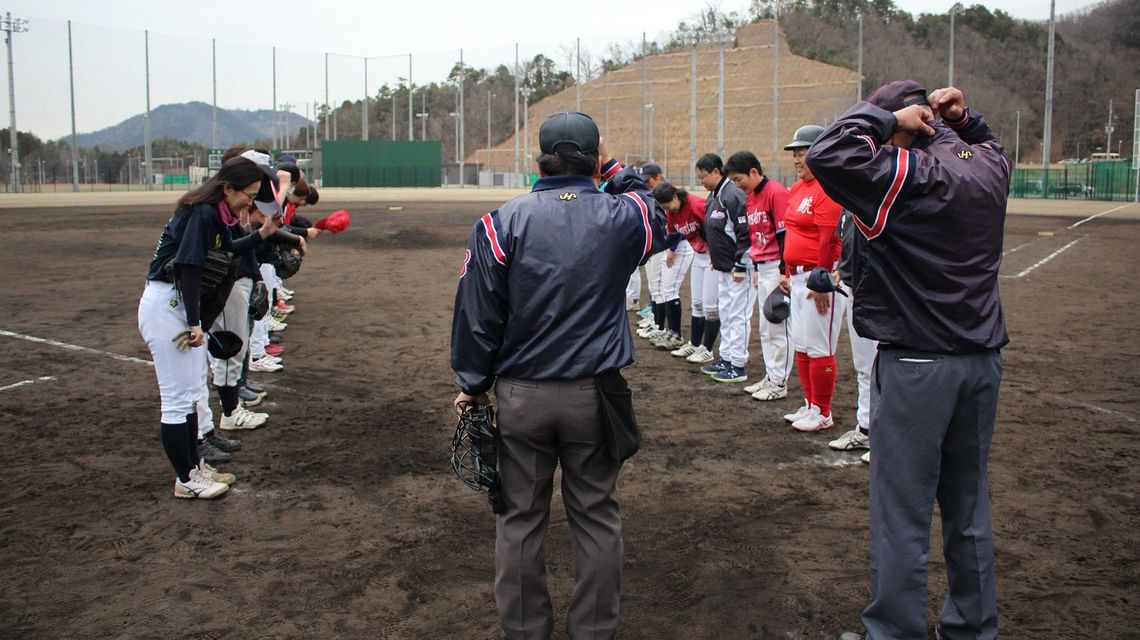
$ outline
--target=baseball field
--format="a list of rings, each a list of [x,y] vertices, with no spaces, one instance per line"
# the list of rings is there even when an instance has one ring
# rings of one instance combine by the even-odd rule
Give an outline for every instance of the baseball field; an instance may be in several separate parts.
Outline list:
[[[244,446],[223,469],[239,476],[229,494],[217,501],[181,501],[171,496],[173,474],[158,442],[158,386],[135,320],[147,265],[177,194],[61,194],[0,197],[0,275],[0,638],[382,638],[483,640],[501,637],[492,594],[494,524],[485,500],[459,483],[448,465],[455,389],[449,365],[450,323],[456,278],[472,222],[509,194],[487,191],[329,191],[315,213],[348,207],[354,219],[348,232],[314,239],[300,274],[286,283],[298,293],[285,337],[284,371],[255,376],[269,390],[267,426],[240,434]],[[1010,334],[991,468],[1001,627],[1006,638],[1140,639],[1140,370],[1136,362],[1140,205],[1081,201],[1012,201],[1001,287]],[[627,371],[646,438],[641,452],[627,464],[618,483],[626,539],[621,638],[832,640],[843,629],[855,629],[867,595],[867,471],[855,453],[832,452],[825,443],[853,426],[855,402],[854,373],[842,338],[834,429],[814,434],[793,433],[780,418],[798,405],[798,380],[787,400],[763,404],[636,338],[637,362]],[[557,482],[547,550],[552,595],[559,612],[555,638],[562,638],[573,564]],[[931,539],[931,621],[946,588],[938,523]],[[753,332],[751,373],[760,374],[758,340]]]

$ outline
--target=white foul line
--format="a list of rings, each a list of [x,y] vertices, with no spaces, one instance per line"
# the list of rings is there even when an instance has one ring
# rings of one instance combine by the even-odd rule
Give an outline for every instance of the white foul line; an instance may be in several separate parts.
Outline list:
[[[1019,273],[1013,276],[1001,276],[1005,278],[1020,278],[1028,274],[1043,265],[1047,263],[1080,241],[1084,239],[1084,237],[1080,237],[1070,242],[1043,259]]]
[[[122,355],[100,350],[43,338],[36,337],[3,330],[0,330],[0,336],[11,337],[37,343],[45,344],[71,350],[107,356],[117,360],[153,366],[153,362],[148,360]]]
[[[1003,251],[1003,255],[1010,254],[1015,252],[1035,242],[1035,240],[1031,240],[1015,247],[1007,250]]]
[[[34,379],[30,379],[0,387],[0,391],[5,391],[32,384],[54,380],[55,376],[45,376]]]
[[[1132,205],[1133,203],[1129,203],[1104,211],[1079,221],[1066,228],[1072,229],[1101,216],[1114,212]]]

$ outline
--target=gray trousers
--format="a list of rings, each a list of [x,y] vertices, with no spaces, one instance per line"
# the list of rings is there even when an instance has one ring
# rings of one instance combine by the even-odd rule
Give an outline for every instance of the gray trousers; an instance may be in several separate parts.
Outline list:
[[[562,491],[574,552],[574,590],[567,617],[568,636],[575,640],[613,639],[617,633],[622,555],[621,521],[615,491],[620,465],[606,453],[600,422],[601,410],[593,378],[573,381],[527,381],[499,378],[496,384],[497,421],[500,434],[499,469],[506,512],[497,518],[495,597],[504,632],[510,640],[549,639],[553,628],[553,612],[547,584],[544,544],[556,465],[562,464]]]
[[[933,504],[937,499],[941,512],[944,550],[949,588],[939,620],[945,640],[991,640],[998,635],[993,542],[988,481],[988,458],[994,428],[1002,366],[1000,354],[994,351],[963,355],[936,354],[880,348],[872,376],[871,425],[870,526],[871,601],[861,616],[871,640],[927,640],[927,564]]]

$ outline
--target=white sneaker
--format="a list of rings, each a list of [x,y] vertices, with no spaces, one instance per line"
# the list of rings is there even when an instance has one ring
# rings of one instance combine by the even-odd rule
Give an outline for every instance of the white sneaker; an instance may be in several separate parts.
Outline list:
[[[828,443],[829,447],[835,450],[842,451],[846,451],[858,449],[869,449],[869,435],[862,432],[856,428],[845,433],[835,440]]]
[[[264,357],[250,361],[249,370],[259,372],[274,372],[283,369],[282,365],[266,359],[265,357]]]
[[[784,420],[789,423],[793,423],[803,418],[812,412],[809,410],[811,409],[810,405],[805,400],[805,405],[801,406],[796,412],[784,415]]]
[[[273,364],[282,364],[283,360],[281,357],[266,354],[259,359],[267,362]]]
[[[188,481],[184,483],[176,478],[174,489],[174,496],[178,498],[199,499],[212,499],[226,492],[230,488],[226,484],[212,480],[201,473],[199,469],[195,468],[190,471]]]
[[[758,391],[768,383],[768,379],[766,377],[751,385],[746,386],[742,389],[745,393],[749,394],[753,394]]]
[[[787,386],[775,383],[765,378],[765,385],[752,394],[752,398],[761,401],[771,401],[785,398],[787,395]]]
[[[199,466],[200,475],[213,481],[221,483],[226,485],[230,485],[236,482],[236,478],[233,474],[222,472],[213,467],[203,460],[201,460]]]
[[[271,318],[268,329],[270,331],[279,332],[284,330],[287,328],[287,324],[278,320]]]
[[[295,291],[284,287],[280,285],[277,289],[279,296],[283,295],[291,298],[295,295]]]
[[[671,356],[682,357],[687,357],[698,351],[701,347],[688,342],[679,348],[671,352]]]
[[[866,464],[870,464],[871,460],[871,453],[872,452],[868,451],[860,457],[861,462],[865,463]]]
[[[660,337],[654,342],[654,346],[660,349],[669,350],[675,349],[685,344],[684,339],[676,332],[670,330],[665,332],[663,336]]]
[[[243,406],[239,405],[230,416],[223,415],[218,426],[224,430],[236,430],[253,429],[261,426],[265,424],[270,416],[266,413],[261,413],[253,412]]]
[[[702,345],[695,352],[686,358],[686,361],[697,364],[704,364],[712,362],[715,359],[713,353],[708,349]]]
[[[658,334],[662,330],[655,325],[650,325],[650,326],[639,330],[637,334],[639,337],[648,339]]]
[[[792,423],[792,428],[798,431],[805,432],[812,432],[827,429],[835,425],[831,416],[822,416],[819,412],[819,408],[813,407],[810,414]]]
[[[638,323],[638,328],[644,328],[656,325],[653,317],[649,316],[640,320]]]

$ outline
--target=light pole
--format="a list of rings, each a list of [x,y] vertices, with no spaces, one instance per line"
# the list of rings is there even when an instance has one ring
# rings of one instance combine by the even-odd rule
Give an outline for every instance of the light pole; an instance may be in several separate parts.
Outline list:
[[[1020,126],[1020,110],[1016,110],[1016,115],[1015,140],[1015,161],[1014,166],[1017,167],[1019,163],[1019,148]]]
[[[526,158],[530,156],[529,143],[529,99],[533,92],[533,88],[525,87],[519,90],[523,98],[524,120],[523,131],[524,129],[523,140],[523,157]],[[526,172],[529,173],[529,164],[524,162]]]
[[[493,97],[493,93],[489,90],[487,93],[487,146],[488,162],[492,175],[491,184],[488,186],[493,186],[493,179],[494,165],[491,150],[491,101]]]
[[[449,112],[449,116],[453,118],[455,123],[455,155],[457,164],[459,160],[459,114],[456,112]]]
[[[654,114],[654,103],[649,103],[644,105],[644,109],[648,112],[648,134],[647,155],[646,160],[653,160],[654,156],[653,152],[654,136],[653,120]]]
[[[421,87],[421,112],[416,113],[416,117],[420,119],[421,123],[421,140],[426,140],[426,122],[429,116],[428,112],[426,110],[426,94]]]
[[[954,65],[954,30],[955,16],[958,5],[956,4],[950,8],[949,15],[950,19],[949,46],[948,86],[953,87]]]
[[[13,192],[20,192],[18,136],[15,105],[12,39],[13,34],[27,31],[27,21],[19,18],[13,19],[10,13],[6,13],[4,18],[0,22],[0,29],[7,33],[6,38],[8,61],[8,73],[10,116],[11,172],[11,187]]]

